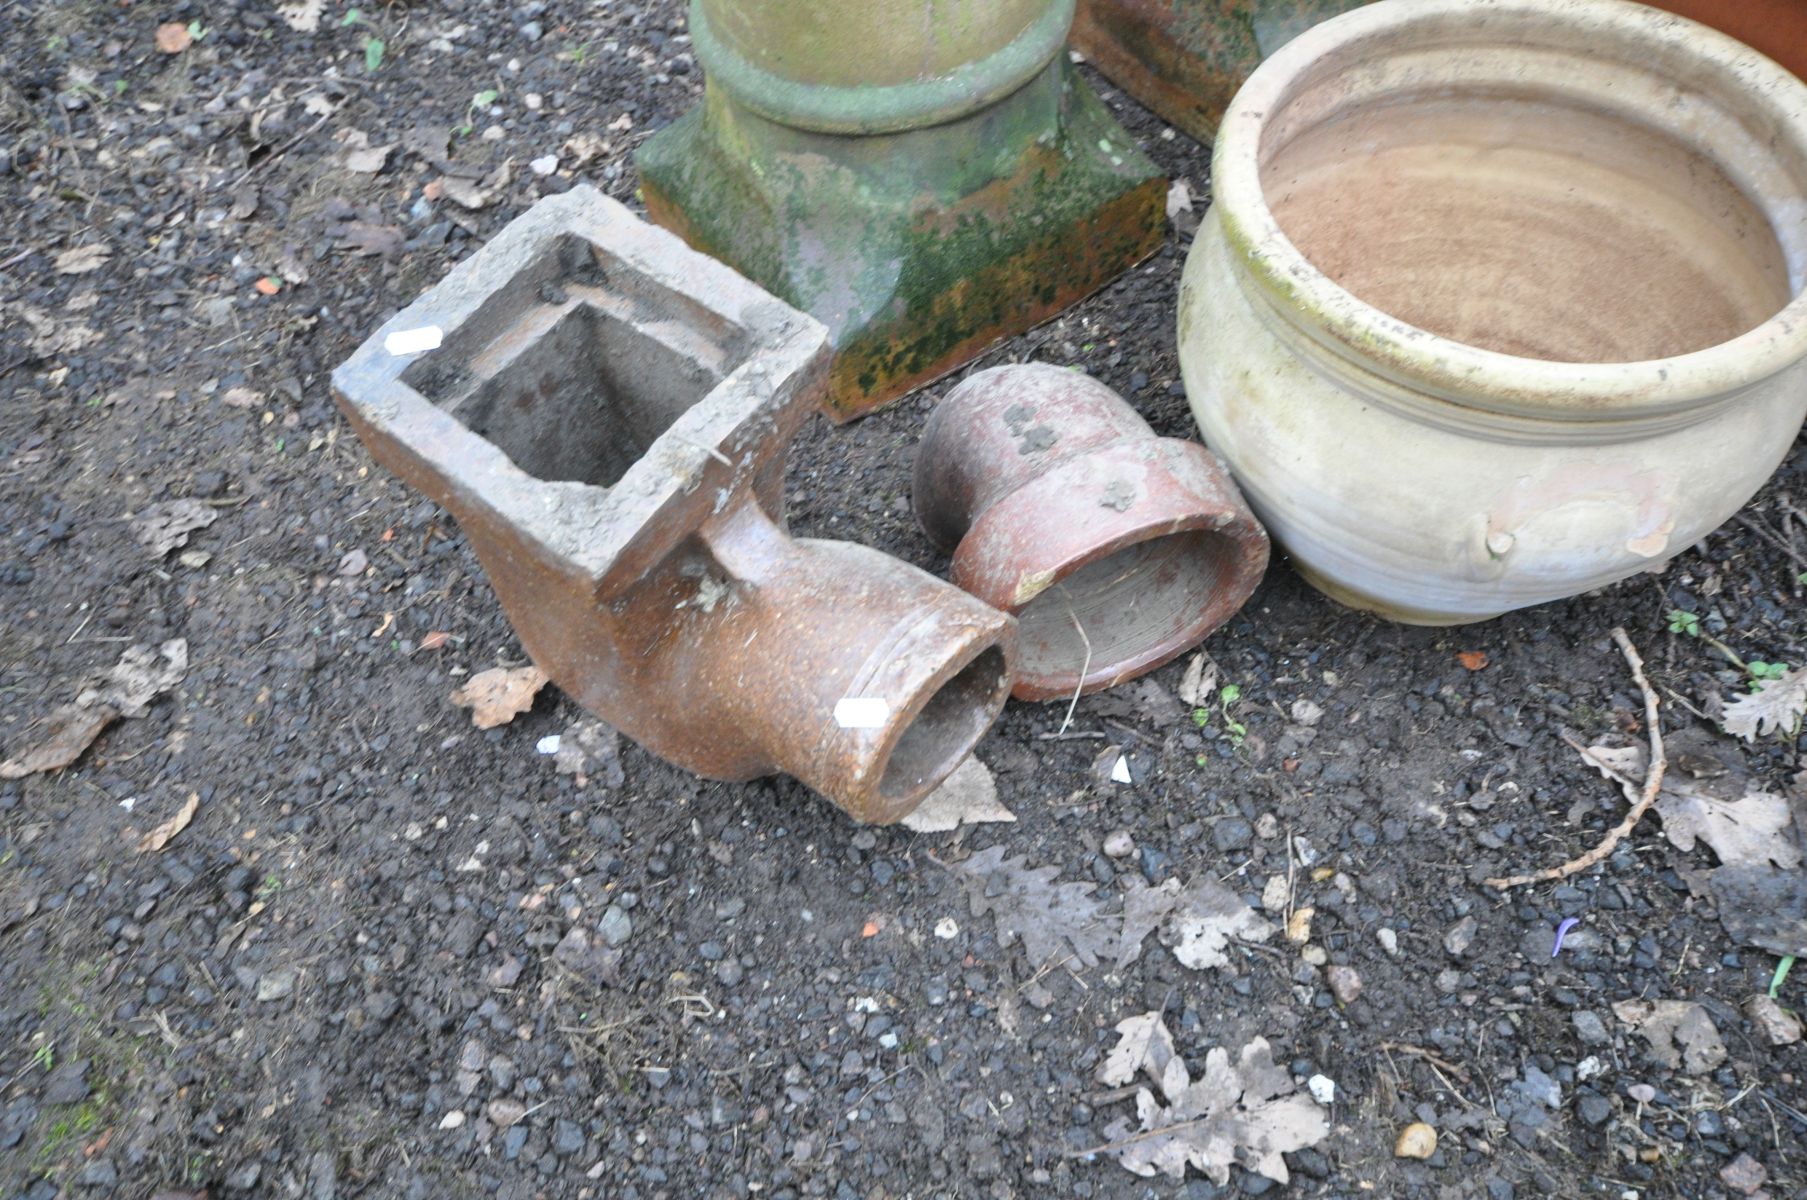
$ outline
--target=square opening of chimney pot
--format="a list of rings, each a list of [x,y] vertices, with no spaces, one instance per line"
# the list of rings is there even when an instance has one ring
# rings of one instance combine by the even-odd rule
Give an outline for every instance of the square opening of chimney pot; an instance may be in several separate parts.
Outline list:
[[[540,480],[612,487],[686,411],[699,402],[750,356],[750,333],[692,299],[655,281],[582,236],[568,233],[549,239],[543,250],[492,294],[435,349],[411,363],[399,378],[510,458],[522,471]]]

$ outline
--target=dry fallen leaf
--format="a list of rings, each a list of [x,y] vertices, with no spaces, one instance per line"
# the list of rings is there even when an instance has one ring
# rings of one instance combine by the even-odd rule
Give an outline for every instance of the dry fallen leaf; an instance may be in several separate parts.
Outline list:
[[[1178,879],[1170,878],[1157,887],[1148,886],[1138,875],[1127,875],[1123,902],[1122,927],[1118,942],[1116,966],[1120,970],[1139,957],[1143,940],[1166,919],[1177,903],[1181,885]]]
[[[334,226],[330,232],[340,248],[352,251],[361,256],[392,256],[402,251],[405,241],[403,231],[396,226],[359,220],[350,220]]]
[[[281,281],[269,276],[264,276],[255,281],[254,288],[259,294],[266,296],[273,296],[279,293],[281,289]]]
[[[481,187],[471,180],[448,176],[438,181],[442,194],[466,209],[477,210],[488,206],[494,199]]]
[[[1218,668],[1211,656],[1201,651],[1189,663],[1177,690],[1180,701],[1190,708],[1207,707],[1215,700]]]
[[[344,149],[340,160],[343,167],[351,172],[363,174],[374,174],[383,170],[396,143],[389,143],[372,146],[367,135],[361,131],[349,130],[342,135]]]
[[[157,49],[166,54],[178,54],[189,48],[193,41],[193,37],[188,27],[181,22],[170,22],[157,26],[155,33],[155,44]]]
[[[1652,1058],[1672,1069],[1683,1068],[1688,1074],[1703,1074],[1717,1068],[1726,1058],[1727,1052],[1706,1009],[1698,1003],[1674,1000],[1626,1000],[1613,1004],[1615,1016],[1636,1028],[1649,1043]]]
[[[160,851],[178,834],[190,824],[198,808],[199,802],[198,793],[191,793],[180,810],[141,839],[137,848],[140,853]]]
[[[317,31],[320,20],[325,10],[327,0],[298,0],[298,2],[278,4],[278,14],[293,31],[310,33]]]
[[[118,710],[122,716],[136,719],[144,716],[155,699],[176,686],[185,678],[188,661],[188,645],[185,639],[169,639],[154,649],[148,645],[134,645],[125,651],[118,662],[94,683],[78,694],[76,704],[86,706],[104,704]]]
[[[1271,937],[1275,929],[1232,891],[1206,874],[1193,880],[1180,894],[1162,936],[1181,965],[1196,969],[1228,966],[1230,960],[1225,952],[1232,937],[1259,943]]]
[[[111,255],[110,249],[103,244],[91,243],[60,252],[52,262],[56,273],[67,275],[76,275],[89,273],[99,269]]]
[[[1033,968],[1073,958],[1089,967],[1118,947],[1119,928],[1102,917],[1102,904],[1091,896],[1097,885],[1090,883],[1053,883],[1061,868],[1056,866],[1025,868],[1022,857],[1007,860],[1001,845],[977,852],[963,862],[947,866],[966,885],[973,916],[993,915],[1001,945],[1020,940]]]
[[[1794,730],[1807,712],[1807,666],[1789,672],[1780,678],[1756,683],[1757,691],[1735,697],[1724,704],[1721,723],[1726,732],[1751,742],[1772,732]]]
[[[452,693],[450,699],[455,705],[472,708],[473,725],[484,730],[510,723],[518,715],[531,709],[538,693],[547,681],[547,677],[536,665],[513,669],[497,668],[485,671],[473,676],[461,687]]]
[[[1722,867],[1708,874],[1707,887],[1714,900],[1721,924],[1738,943],[1758,946],[1780,956],[1807,957],[1807,870],[1786,870],[1754,865]]]
[[[1725,866],[1772,865],[1786,870],[1802,865],[1803,853],[1788,835],[1793,817],[1786,797],[1761,790],[1753,781],[1728,779],[1721,776],[1709,779],[1689,779],[1674,773],[1666,774],[1654,805],[1669,841],[1684,852],[1693,850],[1698,840],[1708,842]],[[1634,803],[1646,772],[1646,753],[1642,747],[1590,746],[1583,758],[1605,775],[1608,767],[1631,782],[1620,786]],[[1713,794],[1714,789],[1736,791],[1742,786],[1743,795],[1727,800]]]
[[[1171,220],[1175,218],[1182,212],[1191,212],[1193,208],[1192,199],[1189,186],[1186,180],[1174,180],[1169,188],[1166,200],[1166,215]]]
[[[991,772],[975,757],[968,757],[900,823],[918,833],[945,832],[966,824],[1016,821],[1016,817],[998,801],[996,785]]]
[[[133,522],[133,531],[138,540],[150,549],[154,557],[161,559],[172,550],[187,545],[189,533],[209,526],[217,520],[219,511],[201,501],[190,498],[185,498],[152,505],[138,513]]]
[[[424,651],[436,650],[444,647],[450,640],[449,631],[435,630],[424,635],[418,645],[418,649]]]
[[[1179,1180],[1190,1166],[1204,1173],[1219,1187],[1228,1185],[1231,1162],[1284,1185],[1290,1179],[1283,1155],[1315,1144],[1328,1135],[1329,1125],[1316,1101],[1295,1089],[1289,1073],[1274,1064],[1268,1042],[1258,1037],[1243,1047],[1233,1067],[1226,1047],[1215,1047],[1208,1052],[1203,1076],[1194,1082],[1177,1054],[1166,1059],[1155,1076],[1162,1038],[1151,1031],[1139,1066],[1157,1080],[1165,1105],[1146,1087],[1136,1092],[1137,1123],[1121,1117],[1105,1128],[1106,1148],[1123,1167],[1144,1178],[1160,1173]],[[1144,1034],[1141,1025],[1124,1022],[1131,1027],[1119,1047],[1127,1063]]]
[[[104,730],[121,717],[143,717],[152,701],[184,679],[187,665],[187,642],[183,639],[172,639],[156,649],[143,645],[129,647],[111,669],[82,688],[74,702],[59,707],[47,718],[45,735],[34,747],[0,764],[0,779],[20,778],[27,775],[63,769],[78,760]]]
[[[1170,1032],[1166,1030],[1159,1012],[1149,1012],[1120,1021],[1116,1027],[1120,1039],[1097,1072],[1096,1079],[1105,1087],[1127,1086],[1139,1071],[1145,1071],[1158,1086],[1165,1080],[1169,1062],[1177,1056]]]
[[[119,713],[108,705],[85,706],[70,703],[57,708],[46,721],[46,737],[17,757],[0,762],[0,779],[16,779],[32,774],[63,769],[77,760],[108,726],[118,719]]]

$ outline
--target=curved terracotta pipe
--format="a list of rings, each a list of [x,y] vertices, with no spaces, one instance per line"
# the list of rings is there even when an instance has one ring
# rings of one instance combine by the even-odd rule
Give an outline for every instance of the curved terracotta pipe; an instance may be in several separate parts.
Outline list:
[[[738,781],[780,772],[796,777],[862,821],[892,822],[908,814],[970,751],[1003,707],[1013,675],[1014,621],[935,577],[866,546],[790,537],[783,522],[783,466],[788,443],[824,395],[829,355],[824,327],[586,186],[542,201],[390,322],[333,374],[334,390],[353,425],[376,459],[451,511],[470,540],[528,654],[567,694],[657,755],[707,777]],[[420,354],[391,353],[393,335],[435,330],[443,346]]]
[[[920,524],[936,544],[953,552],[952,579],[958,586],[1019,619],[1019,674],[1013,695],[1038,701],[1102,689],[1154,669],[1196,644],[1240,609],[1259,581],[1269,559],[1269,541],[1219,461],[1197,442],[1158,437],[1121,396],[1080,372],[1039,364],[1019,364],[976,373],[952,391],[929,418],[915,464],[914,506]]]

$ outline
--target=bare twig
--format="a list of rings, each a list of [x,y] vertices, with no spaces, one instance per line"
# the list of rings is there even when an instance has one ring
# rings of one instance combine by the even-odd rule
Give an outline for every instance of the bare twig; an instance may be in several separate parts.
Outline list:
[[[1087,1148],[1067,1152],[1066,1158],[1088,1158],[1098,1154],[1109,1153],[1152,1138],[1171,1135],[1211,1120],[1210,1115],[1180,1121],[1127,1136],[1118,1140]]]
[[[1650,747],[1650,760],[1641,795],[1620,823],[1592,850],[1559,866],[1532,873],[1485,880],[1488,885],[1501,890],[1519,886],[1568,878],[1600,862],[1632,831],[1652,805],[1661,787],[1667,764],[1658,714],[1659,698],[1645,676],[1643,661],[1623,627],[1612,630],[1612,637],[1619,646],[1644,697],[1646,721]],[[1588,754],[1590,764],[1599,766],[1599,761]]]
[[[333,113],[329,113],[323,115],[305,130],[241,172],[225,190],[232,191],[236,189],[258,172],[266,168],[316,132],[326,124]]]
[[[1069,616],[1085,647],[1086,653],[1072,699],[1061,725],[1056,734],[1064,734],[1070,725],[1079,699],[1083,691],[1092,656],[1092,647],[1086,632],[1069,605]]]

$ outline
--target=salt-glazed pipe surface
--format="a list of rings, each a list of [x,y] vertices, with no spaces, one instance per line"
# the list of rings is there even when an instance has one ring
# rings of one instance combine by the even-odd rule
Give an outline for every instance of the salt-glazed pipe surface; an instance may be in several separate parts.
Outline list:
[[[916,460],[913,503],[919,522],[934,542],[953,553],[952,580],[987,603],[1017,616],[1019,625],[1018,699],[1044,700],[1105,688],[1152,670],[1196,644],[1240,609],[1261,578],[1270,554],[1267,538],[1216,457],[1196,442],[1158,437],[1121,396],[1083,373],[1042,364],[1018,364],[978,372],[949,392],[929,418]]]
[[[1014,621],[954,587],[869,547],[788,536],[781,501],[786,447],[824,390],[829,352],[823,327],[587,186],[543,200],[383,327],[333,374],[334,391],[376,459],[450,510],[471,542],[529,655],[571,697],[661,757],[706,776],[737,781],[779,772],[793,775],[863,821],[892,822],[909,813],[969,752],[1000,712],[1013,680]]]
[[[1095,290],[1160,247],[1165,237],[1166,181],[1068,62],[1065,46],[1073,0],[691,0],[688,26],[706,86],[702,103],[635,152],[649,215],[827,325],[835,352],[825,410],[837,421],[857,417],[959,366],[997,340],[1031,327]]]
[[[1208,444],[1227,461],[1255,510],[1307,579],[1337,599],[1411,623],[1458,624],[1597,588],[1662,563],[1731,516],[1767,479],[1791,445],[1807,408],[1807,85],[1727,36],[1664,12],[1615,0],[1385,0],[1315,26],[1268,60],[1238,94],[1220,129],[1213,156],[1213,200],[1182,274],[1177,333],[1185,387]]]

